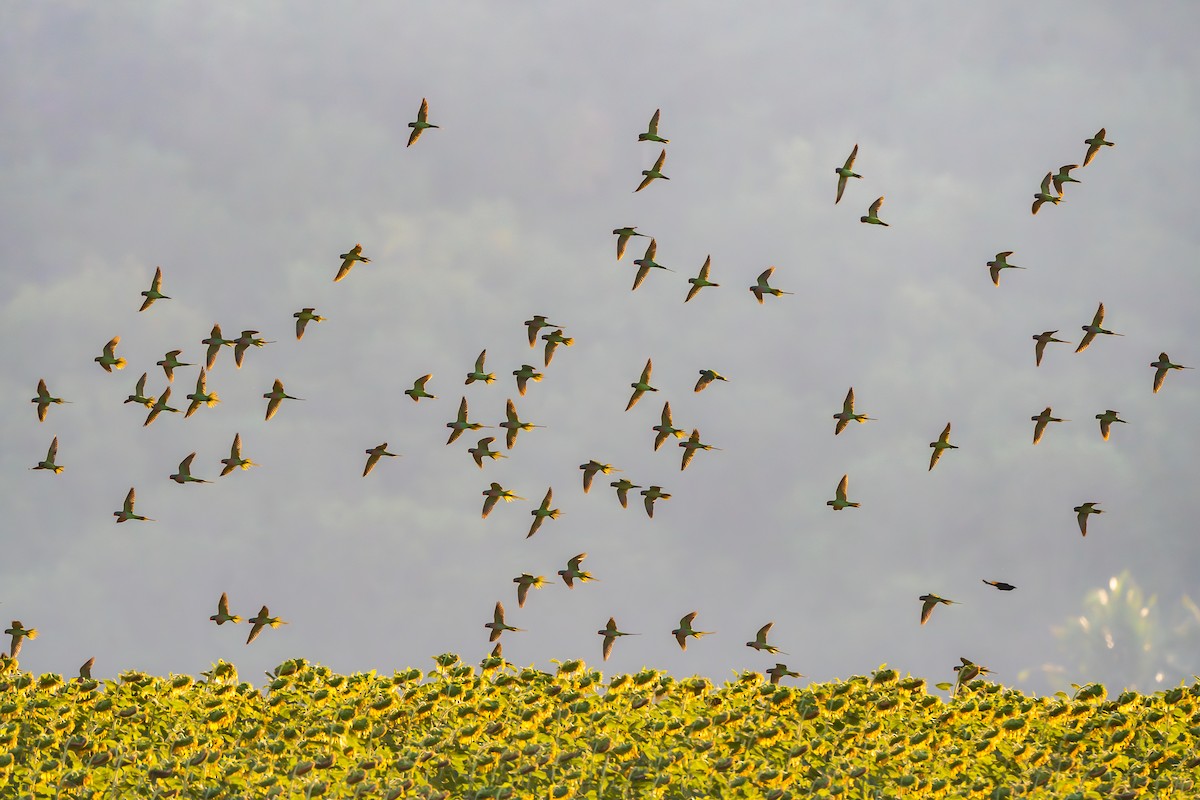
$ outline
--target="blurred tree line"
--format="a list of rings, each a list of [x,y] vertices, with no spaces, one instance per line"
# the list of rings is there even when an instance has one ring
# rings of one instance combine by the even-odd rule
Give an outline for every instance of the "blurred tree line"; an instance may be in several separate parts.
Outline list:
[[[1083,599],[1080,613],[1052,629],[1058,644],[1059,662],[1043,665],[1041,669],[1052,691],[1066,688],[1070,682],[1102,682],[1111,688],[1122,687],[1145,693],[1157,691],[1192,679],[1200,670],[1200,608],[1187,593],[1168,603],[1160,603],[1157,595],[1147,595],[1129,571],[1125,571],[1109,579],[1107,586],[1088,591]]]

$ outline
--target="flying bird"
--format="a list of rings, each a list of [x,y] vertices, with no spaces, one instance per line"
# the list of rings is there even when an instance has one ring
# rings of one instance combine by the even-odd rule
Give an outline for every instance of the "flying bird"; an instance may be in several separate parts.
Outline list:
[[[218,354],[222,346],[234,346],[237,340],[228,340],[223,338],[220,325],[215,323],[208,339],[202,339],[201,343],[207,345],[205,366],[208,370],[212,369]],[[169,381],[173,380],[169,374],[168,377]]]
[[[835,435],[840,434],[847,426],[850,421],[855,421],[862,424],[866,421],[875,421],[875,419],[863,414],[856,414],[854,411],[854,403],[855,403],[853,387],[850,388],[843,403],[843,408],[841,412],[832,416],[838,421],[835,425]]]
[[[173,374],[175,367],[192,366],[192,364],[178,361],[177,357],[181,354],[182,350],[176,350],[168,351],[165,355],[163,360],[156,362],[156,365],[163,367],[164,372],[169,382],[173,382]]]
[[[124,501],[122,510],[113,512],[113,516],[117,517],[116,523],[121,523],[131,519],[143,521],[154,521],[154,520],[134,513],[134,507],[136,499],[135,489],[131,487]]]
[[[446,423],[445,427],[451,428],[452,432],[449,437],[446,443],[448,445],[452,443],[460,437],[465,430],[478,430],[486,426],[479,423],[473,423],[468,421],[468,405],[465,396],[461,399],[456,418],[454,421]]]
[[[119,370],[124,368],[127,362],[124,358],[115,356],[115,349],[120,341],[121,336],[115,336],[104,346],[102,355],[98,356],[94,359],[105,371],[111,373],[114,367]]]
[[[949,600],[931,593],[923,595],[919,598],[923,604],[921,610],[920,624],[923,625],[928,621],[935,607],[939,604],[955,604],[956,601]]]
[[[487,457],[493,460],[500,458],[507,458],[507,456],[497,451],[490,449],[490,445],[495,439],[495,437],[486,437],[478,440],[477,445],[468,450],[478,467],[483,469],[483,458]]]
[[[799,673],[789,670],[785,664],[779,663],[767,671],[772,685],[777,685],[783,677],[792,677],[799,678],[806,677]]]
[[[639,485],[632,484],[627,478],[621,478],[608,484],[616,489],[617,496],[622,508],[628,508],[628,491],[633,488],[643,488]]]
[[[421,398],[433,399],[437,399],[435,396],[426,392],[425,388],[427,381],[431,379],[432,375],[428,374],[415,380],[412,388],[404,391],[414,402],[419,402]]]
[[[705,635],[716,633],[711,631],[697,631],[692,628],[692,623],[699,612],[693,611],[681,618],[678,628],[671,631],[682,651],[687,651],[687,637],[700,638]]]
[[[992,586],[1001,591],[1011,591],[1017,588],[1013,585],[1002,581],[990,581],[985,579],[981,581],[988,585]]]
[[[171,393],[171,387],[169,386],[164,389],[162,394],[156,399],[149,412],[143,424],[144,427],[150,425],[162,412],[179,413],[179,409],[173,408],[168,405]]]
[[[644,497],[644,505],[649,518],[653,518],[654,512],[654,504],[656,500],[669,500],[673,495],[661,491],[661,486],[652,485],[647,489],[645,489],[638,493]]]
[[[1105,441],[1109,440],[1111,425],[1115,422],[1126,424],[1128,422],[1118,417],[1120,412],[1109,409],[1102,414],[1099,414],[1094,417],[1099,420],[1100,429],[1102,436]]]
[[[299,311],[294,313],[293,316],[296,320],[296,338],[298,341],[302,339],[307,325],[310,321],[318,323],[325,321],[325,317],[317,315],[314,307],[306,307]]]
[[[664,144],[669,143],[669,139],[662,138],[658,133],[660,115],[661,109],[656,109],[648,125],[647,131],[639,134],[638,141],[650,141]]]
[[[1099,514],[1104,513],[1103,510],[1096,508],[1098,502],[1094,501],[1092,502],[1086,502],[1073,508],[1077,515],[1077,520],[1082,536],[1086,537],[1087,533],[1088,516],[1092,514]]]
[[[219,599],[217,613],[209,617],[210,620],[215,622],[218,626],[227,622],[231,622],[238,625],[243,619],[237,615],[233,615],[229,613],[227,594],[223,592]]]
[[[645,237],[647,235],[636,232],[636,226],[626,226],[615,229],[611,232],[618,237],[617,244],[617,260],[621,260],[623,256],[630,237],[637,236]]]
[[[511,399],[508,399],[506,405],[506,420],[500,424],[500,427],[505,428],[507,432],[506,437],[506,449],[512,449],[515,444],[519,432],[523,431],[527,431],[545,426],[536,425],[521,421],[518,416],[515,405]]]
[[[687,435],[686,430],[673,427],[671,410],[668,400],[665,404],[662,412],[660,425],[653,426],[652,430],[656,431],[656,436],[654,446],[656,452],[662,444],[669,436],[673,435],[677,438],[682,438]]]
[[[162,284],[162,272],[161,267],[156,267],[156,271],[152,281],[150,289],[139,293],[145,298],[138,312],[146,311],[156,300],[163,299],[172,299],[161,292]]]
[[[231,447],[230,458],[220,460],[224,466],[220,474],[222,478],[237,469],[247,470],[251,467],[259,465],[249,459],[243,458],[241,454],[242,443],[240,433],[236,433]]]
[[[636,259],[633,263],[639,267],[631,290],[636,290],[641,284],[649,273],[651,269],[657,268],[667,271],[673,271],[655,261],[657,247],[655,239],[652,239],[647,248],[642,259]]]
[[[660,155],[651,169],[642,171],[641,174],[645,176],[637,188],[634,192],[639,192],[647,186],[654,180],[658,178],[669,180],[667,176],[663,175],[661,171],[666,159],[666,152],[664,148]]]
[[[276,617],[270,617],[268,608],[265,604],[256,616],[247,621],[253,625],[246,642],[247,645],[254,641],[258,636],[264,627],[268,626],[274,629],[284,624],[289,624]]]
[[[620,470],[615,468],[610,464],[601,463],[593,459],[584,464],[579,465],[579,469],[583,471],[583,488],[585,493],[589,493],[595,474],[599,472],[607,475],[614,471],[619,472]]]
[[[541,588],[548,582],[544,576],[535,576],[528,573],[523,573],[512,581],[517,584],[517,594],[519,607],[523,607],[527,598],[528,593],[531,588],[536,589]]]
[[[370,258],[362,256],[362,247],[361,243],[357,243],[348,252],[338,255],[343,260],[333,281],[338,282],[344,278],[349,272],[357,261],[361,262],[365,264],[371,262]]]
[[[705,444],[700,441],[699,430],[694,428],[689,438],[685,441],[678,442],[677,446],[684,448],[681,463],[681,471],[685,470],[692,460],[697,450],[720,450],[720,448]]]
[[[179,409],[170,407],[167,403],[170,399],[170,386],[167,386],[158,397],[154,403],[150,408],[150,413],[146,415],[146,421],[141,424],[143,428],[158,419],[158,415],[166,411],[173,414],[179,414]]]
[[[34,628],[26,629],[19,620],[13,620],[10,627],[3,632],[11,636],[11,644],[8,658],[17,659],[23,644],[24,639],[35,640],[38,635],[38,630]]]
[[[263,347],[266,343],[274,343],[271,341],[255,337],[259,332],[255,330],[243,330],[240,336],[235,342],[234,350],[235,366],[240,370],[244,359],[244,355],[248,347],[253,346],[259,348]]]
[[[477,380],[489,384],[495,381],[495,377],[494,373],[486,373],[484,370],[484,364],[486,357],[486,349],[484,349],[476,359],[473,371],[468,373],[464,384],[469,385]]]
[[[746,642],[746,646],[750,647],[759,651],[765,651],[770,654],[785,654],[776,647],[767,643],[767,639],[769,632],[773,626],[774,622],[769,622],[759,629],[754,640]]]
[[[1119,334],[1101,327],[1105,314],[1105,310],[1104,305],[1101,301],[1092,321],[1089,325],[1081,326],[1081,329],[1085,331],[1085,335],[1078,346],[1075,352],[1078,353],[1088,348],[1098,334],[1124,336],[1124,334]]]
[[[400,454],[392,454],[386,450],[387,442],[382,443],[365,451],[368,456],[363,473],[364,478],[370,473],[382,456],[396,457]]]
[[[178,472],[169,476],[170,479],[181,485],[191,482],[202,483],[209,483],[209,481],[192,476],[190,472],[191,465],[196,455],[196,452],[192,452],[179,463]]]
[[[770,287],[768,282],[773,273],[775,267],[771,265],[758,276],[756,284],[750,287],[749,290],[755,297],[760,305],[764,302],[764,294],[769,294],[778,297],[782,295],[790,295],[795,293],[784,291]]]
[[[1033,444],[1037,445],[1040,441],[1047,427],[1050,422],[1056,422],[1071,421],[1060,418],[1056,418],[1051,415],[1051,407],[1048,406],[1038,415],[1031,417],[1031,421],[1036,422],[1033,439]]]
[[[1082,182],[1074,178],[1070,177],[1070,171],[1079,167],[1073,163],[1071,165],[1064,165],[1060,167],[1058,173],[1052,176],[1052,182],[1055,190],[1061,198],[1063,195],[1063,187],[1065,183],[1074,182]]]
[[[145,396],[145,386],[148,374],[144,372],[137,382],[134,393],[127,397],[124,403],[134,402],[143,405],[147,408],[151,408],[156,398],[155,396]]]
[[[272,390],[262,396],[269,401],[265,416],[265,420],[269,420],[276,414],[283,399],[291,399],[302,400],[302,398],[294,397],[284,392],[284,386],[281,380],[275,379]]]
[[[709,287],[718,287],[721,285],[708,280],[710,272],[711,262],[711,257],[709,254],[701,268],[697,277],[687,279],[692,286],[689,290],[685,299],[685,303],[694,298],[702,288]]]
[[[857,508],[861,505],[857,502],[850,502],[847,498],[848,474],[842,477],[835,491],[835,499],[827,501],[827,505],[832,507],[836,512],[848,507]]]
[[[857,178],[861,180],[862,176],[853,172],[852,168],[858,152],[858,144],[856,143],[853,148],[851,153],[841,168],[835,168],[835,174],[839,175],[838,180],[837,194],[835,200],[835,204],[839,203],[841,199],[847,183],[847,178]]]
[[[70,402],[50,395],[44,379],[39,379],[37,390],[37,396],[30,401],[37,404],[37,414],[39,421],[44,421],[46,417],[49,404],[61,404]]]
[[[640,399],[645,392],[650,391],[656,392],[659,390],[649,385],[652,371],[652,360],[648,359],[647,363],[638,381],[630,384],[634,390],[625,410],[626,411],[630,410]]]
[[[1040,366],[1046,345],[1051,342],[1066,343],[1070,343],[1069,341],[1055,338],[1054,335],[1058,330],[1051,330],[1032,337],[1037,343],[1035,346],[1036,366]]]
[[[525,498],[516,495],[510,490],[506,490],[498,482],[492,482],[489,488],[480,493],[485,497],[483,505],[482,514],[481,518],[486,518],[499,500],[504,499],[506,503],[516,500],[524,500]]]
[[[1106,132],[1106,128],[1101,128],[1093,137],[1085,140],[1085,144],[1089,144],[1086,152],[1084,161],[1082,166],[1086,167],[1091,161],[1102,146],[1114,146],[1113,142],[1105,140]]]
[[[527,329],[529,345],[532,349],[536,344],[539,329],[547,327],[557,328],[562,327],[556,324],[548,322],[546,317],[542,315],[534,315],[531,319],[523,322]]]
[[[194,393],[190,394],[186,396],[191,402],[185,414],[185,418],[191,417],[201,405],[205,405],[211,408],[220,402],[220,398],[216,392],[208,392],[206,386],[206,371],[202,368],[198,377]]]
[[[611,653],[614,642],[618,637],[637,634],[618,631],[614,617],[610,617],[604,629],[597,630],[597,634],[603,637],[603,643],[602,650],[603,660],[607,661]]]
[[[955,682],[952,692],[952,697],[956,696],[961,686],[968,683],[974,679],[992,673],[989,668],[974,663],[964,657],[960,657],[961,664],[954,667],[954,671],[958,672],[958,676]]]
[[[881,195],[870,207],[867,215],[860,217],[860,222],[870,224],[881,225],[887,227],[888,223],[882,221],[878,216],[878,210],[882,205],[885,198]]]
[[[439,126],[431,124],[427,121],[428,115],[428,101],[423,97],[416,121],[408,123],[407,127],[413,128],[408,140],[406,147],[411,147],[420,137],[425,129],[430,128],[438,128]]]
[[[1040,185],[1040,191],[1034,195],[1034,201],[1032,205],[1032,214],[1036,215],[1043,204],[1049,202],[1056,205],[1062,200],[1061,196],[1050,194],[1050,186],[1053,177],[1051,172],[1047,172]]]
[[[996,254],[994,261],[987,262],[991,278],[995,286],[999,286],[1000,270],[1013,268],[1020,269],[1026,268],[1007,263],[1007,257],[1013,254],[1013,251],[1004,251]]]
[[[561,513],[560,509],[553,509],[549,507],[552,500],[552,486],[548,490],[540,506],[536,509],[530,512],[534,518],[526,538],[532,537],[540,527],[542,523],[546,518],[552,519],[557,519]]]
[[[1171,362],[1166,352],[1161,352],[1157,361],[1149,363],[1151,366],[1156,368],[1153,384],[1153,392],[1156,393],[1160,390],[1162,386],[1168,371],[1173,369],[1178,370],[1193,368],[1177,364]]]
[[[512,372],[515,377],[520,396],[525,396],[527,389],[527,384],[529,380],[540,382],[544,377],[542,373],[536,371],[535,367],[524,363],[521,368]]]
[[[585,552],[576,555],[568,561],[566,568],[556,572],[568,587],[572,589],[574,580],[578,580],[582,583],[592,580],[597,580],[588,572],[580,570],[581,563],[587,557],[587,553]]]
[[[574,339],[570,337],[566,337],[562,336],[563,330],[560,328],[548,334],[544,334],[541,338],[546,342],[544,356],[544,366],[548,367],[559,344],[569,347],[574,344]]]
[[[496,641],[504,631],[524,632],[524,629],[517,628],[506,624],[504,619],[505,615],[504,609],[502,603],[497,601],[494,610],[493,617],[493,621],[489,623],[485,623],[484,627],[491,629],[489,637],[490,642]]]
[[[951,430],[951,424],[949,421],[936,442],[931,442],[929,446],[933,448],[929,468],[930,472],[939,460],[944,450],[949,449],[959,449],[956,445],[949,444],[949,438]]]
[[[699,371],[700,377],[695,385],[694,392],[700,392],[715,380],[725,381],[729,380],[714,370],[708,369],[703,369]]]
[[[51,442],[45,459],[32,468],[34,470],[47,470],[52,472],[57,475],[63,471],[64,467],[55,463],[55,459],[58,451],[58,438],[56,435]]]

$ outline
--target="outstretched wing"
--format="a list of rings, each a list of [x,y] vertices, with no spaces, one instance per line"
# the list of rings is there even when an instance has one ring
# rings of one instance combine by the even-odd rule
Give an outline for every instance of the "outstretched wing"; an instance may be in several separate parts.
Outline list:
[[[355,259],[351,257],[348,257],[343,260],[338,272],[332,282],[338,282],[343,279],[353,266]],[[414,131],[414,137],[419,135],[419,131]]]
[[[482,514],[482,518],[486,518],[497,503],[499,496],[494,494],[486,496],[483,505]]]
[[[848,473],[840,480],[835,493],[837,500],[844,502],[847,500],[848,478]]]
[[[852,169],[854,163],[858,152],[858,144],[856,143],[853,148],[851,153],[845,162],[843,169],[848,170]]]
[[[648,133],[656,136],[658,135],[658,131],[661,109],[656,109],[650,121],[648,128]]]

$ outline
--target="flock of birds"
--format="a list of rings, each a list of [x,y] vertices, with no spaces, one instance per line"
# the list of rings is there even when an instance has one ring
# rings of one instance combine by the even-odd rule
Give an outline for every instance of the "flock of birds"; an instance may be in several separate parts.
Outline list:
[[[248,350],[273,343],[246,329],[236,339],[225,339],[216,324],[202,342],[206,349],[184,417],[220,403],[219,395],[207,388],[207,378],[223,348],[232,348],[235,364],[239,369]],[[183,350],[173,349],[157,362],[169,383],[158,396],[145,394],[148,372],[143,372],[127,402],[147,408],[145,426],[152,424],[162,413],[181,413],[169,405],[175,370],[197,365],[179,360]],[[652,445],[656,451],[673,436],[682,450],[680,469],[685,471],[698,452],[720,449],[701,441],[699,429],[675,428],[669,401],[664,403]],[[524,322],[530,347],[545,341],[542,370],[550,366],[558,346],[571,347],[575,339],[564,336],[564,327],[539,314]],[[633,262],[638,268],[631,288],[636,291],[653,269],[674,271],[656,262],[657,240],[637,231],[636,225],[614,228],[617,261],[621,261],[633,237],[650,238],[643,256]],[[1035,215],[1044,203],[1060,204],[1066,183],[1081,183],[1070,175],[1079,165],[1065,165],[1045,175],[1031,210]],[[643,487],[622,476],[610,483],[622,508],[627,508],[629,490],[640,488],[646,514],[653,519],[656,502],[672,498],[659,484]],[[455,418],[447,423],[449,446],[467,432],[489,427],[470,419],[467,398],[462,396]],[[485,624],[496,657],[501,654],[500,635],[523,630],[507,624],[503,604],[496,601],[491,620]],[[541,427],[521,419],[512,399],[506,401],[506,450],[513,450],[519,433]],[[854,391],[851,387],[835,419],[834,436],[841,434],[851,422],[864,423],[874,418],[856,412]],[[578,553],[557,574],[568,588],[596,579],[581,567],[588,553]],[[562,511],[553,507],[553,488],[548,488],[532,519],[526,538],[533,537],[547,520],[556,520]],[[235,434],[228,459],[222,459],[221,477],[258,465],[242,454],[241,434]],[[525,499],[495,481],[483,493],[482,517],[486,519],[499,502]],[[671,634],[684,651],[689,640],[714,633],[693,628],[698,611],[684,615]],[[760,305],[767,295],[777,297],[792,294],[770,286],[775,267],[767,267],[748,289]],[[266,627],[276,628],[285,623],[264,605],[248,622],[252,627],[245,643],[252,643]],[[124,369],[127,361],[116,354],[121,338],[115,335],[94,360],[107,372]],[[850,179],[864,178],[853,170],[858,153],[857,143],[842,166],[837,168],[836,206],[842,199]],[[508,455],[491,447],[496,437],[486,436],[467,451],[478,467]],[[646,393],[660,391],[651,384],[653,365],[649,359],[632,388],[626,411],[632,409]],[[1084,352],[1099,335],[1120,335],[1102,327],[1106,310],[1102,302],[1075,351]],[[519,608],[524,606],[530,591],[548,584],[546,576],[524,573],[514,578]],[[357,263],[371,263],[359,243],[338,257],[342,260],[333,282],[344,280]],[[267,422],[278,413],[284,400],[300,400],[288,394],[279,378],[265,394]],[[11,636],[10,657],[16,659],[25,639],[35,639],[38,631],[15,620],[5,633]],[[581,465],[583,491],[589,493],[596,475],[620,472],[612,465],[592,459]],[[693,300],[702,289],[721,286],[711,280],[711,256],[692,279],[684,303]],[[70,402],[51,394],[43,378],[34,397],[39,421],[45,421],[50,406]],[[620,630],[612,617],[596,634],[602,637],[602,656],[607,661],[617,638],[636,634]],[[154,520],[135,513],[136,491],[131,486],[120,509],[113,512],[117,523]],[[1163,352],[1150,366],[1154,368],[1153,392],[1158,393],[1169,370],[1190,369],[1174,362]],[[172,299],[164,293],[162,269],[157,269],[139,310],[145,313],[156,301]],[[543,381],[538,367],[525,364],[512,372],[520,396],[524,397],[530,383]],[[860,507],[848,497],[849,474],[842,476],[828,505],[835,511]],[[931,446],[930,471],[947,451],[958,447],[950,442],[951,426],[948,422]],[[663,172],[667,154],[665,146],[634,192],[641,192],[656,180],[670,180]],[[492,384],[497,377],[486,369],[487,350],[482,351],[464,382]],[[210,482],[192,474],[195,451],[184,458],[170,479],[180,484]],[[308,324],[324,322],[313,306],[294,312],[296,340],[303,339]],[[429,103],[423,99],[407,145],[412,146],[427,129],[439,127],[429,122]],[[937,606],[956,602],[928,592],[920,597],[920,625],[926,624]],[[773,622],[767,622],[745,646],[773,655],[783,652],[767,641]],[[383,442],[367,450],[362,476],[368,476],[384,457],[396,457]],[[227,595],[222,594],[210,619],[218,625],[242,623],[242,617],[230,613]],[[1033,445],[1041,441],[1050,422],[1064,422],[1048,407],[1034,417]],[[415,402],[438,399],[426,389],[433,376],[426,373],[404,392]],[[1006,261],[1014,253],[1005,250],[986,265],[996,287],[1003,269],[1023,269]],[[1089,145],[1082,164],[1086,167],[1102,147],[1112,147],[1103,128],[1084,143]],[[1040,367],[1047,343],[1066,343],[1051,329],[1035,336],[1035,364]],[[65,467],[57,463],[58,437],[53,438],[45,459],[31,469],[61,473]],[[1095,500],[1075,506],[1080,532],[1086,536],[1088,516],[1103,513]],[[667,144],[669,140],[659,135],[660,111],[656,110],[639,141]],[[1126,422],[1112,409],[1096,415],[1103,438],[1108,440],[1113,422]],[[693,391],[697,393],[726,378],[712,369],[702,369]],[[888,226],[878,215],[885,197],[879,196],[859,220],[865,224]],[[769,672],[776,683],[783,676],[803,677],[780,662]],[[1004,592],[1017,588],[1007,582],[984,579],[984,583]],[[963,659],[963,666],[974,675],[988,670]]]

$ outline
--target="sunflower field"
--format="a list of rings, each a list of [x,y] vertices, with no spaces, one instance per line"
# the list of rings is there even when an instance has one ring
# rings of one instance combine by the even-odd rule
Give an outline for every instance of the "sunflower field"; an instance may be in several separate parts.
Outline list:
[[[772,684],[759,673],[747,672],[718,687],[705,678],[676,679],[655,669],[605,679],[579,661],[562,662],[554,674],[491,658],[474,667],[449,654],[435,658],[435,669],[341,675],[298,658],[279,665],[262,688],[240,680],[234,665],[220,661],[199,678],[125,672],[112,681],[23,673],[14,660],[0,661],[0,797],[9,798],[490,798],[940,798],[1195,798],[1200,791],[1200,682],[1148,695],[1126,692],[1112,699],[1098,683],[1077,688],[1073,696],[1030,697],[986,680],[965,681],[948,701],[927,691],[926,683],[882,666],[871,675],[802,687]]]

